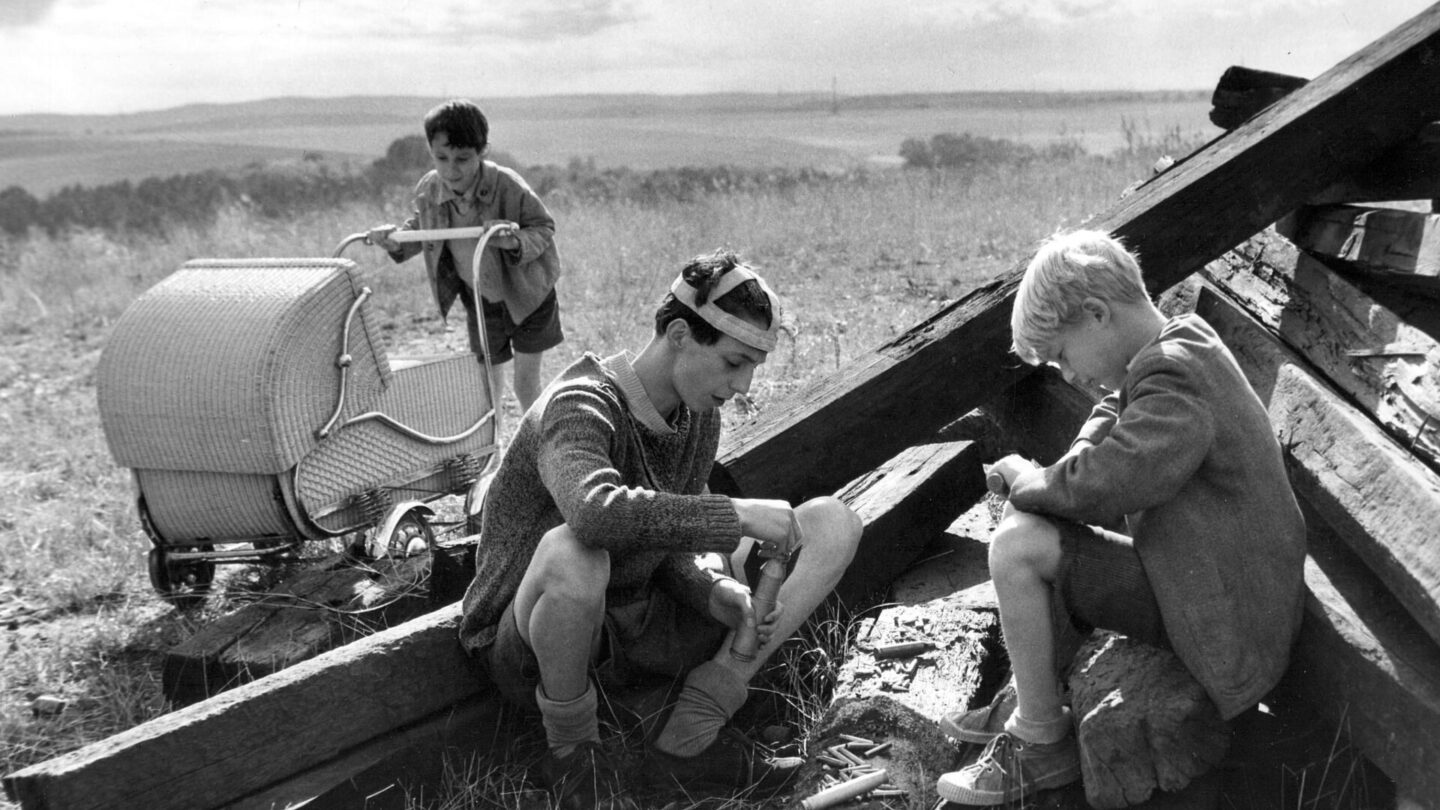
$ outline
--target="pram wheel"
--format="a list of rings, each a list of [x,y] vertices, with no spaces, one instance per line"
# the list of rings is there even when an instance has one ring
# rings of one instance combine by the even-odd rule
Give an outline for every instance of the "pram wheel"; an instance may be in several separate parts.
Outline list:
[[[208,594],[215,572],[215,562],[207,560],[200,560],[180,562],[170,559],[169,549],[154,546],[148,553],[148,567],[151,584],[162,598],[183,609],[198,606]],[[180,551],[194,550],[186,548]]]
[[[428,552],[434,543],[433,529],[425,518],[425,514],[418,509],[411,509],[401,516],[394,526],[385,542],[387,556],[396,558],[412,556]]]

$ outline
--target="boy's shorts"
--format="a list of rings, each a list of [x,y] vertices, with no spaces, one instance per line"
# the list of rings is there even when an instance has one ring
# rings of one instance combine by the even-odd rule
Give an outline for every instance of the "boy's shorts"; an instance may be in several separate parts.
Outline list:
[[[1120,533],[1067,520],[1054,519],[1061,537],[1062,557],[1055,584],[1059,604],[1057,608],[1064,611],[1075,628],[1085,633],[1097,628],[1116,631],[1136,640],[1164,648],[1170,647],[1154,592],[1130,537]]]
[[[531,354],[543,352],[560,344],[564,339],[560,317],[556,290],[552,289],[544,301],[521,324],[514,323],[505,304],[482,298],[486,336],[492,354],[491,363],[497,365],[510,361],[516,352]],[[483,354],[478,329],[473,297],[467,288],[459,295],[467,314],[467,331],[471,351],[478,356]]]
[[[728,631],[722,624],[678,604],[663,591],[653,590],[647,598],[620,607],[607,607],[602,626],[598,659],[592,666],[596,679],[602,688],[618,689],[650,682],[677,681],[696,666],[714,656]],[[512,600],[499,619],[494,642],[484,653],[484,662],[490,678],[504,697],[516,705],[536,711],[535,691],[540,681],[539,666],[533,651],[520,635],[514,614]]]

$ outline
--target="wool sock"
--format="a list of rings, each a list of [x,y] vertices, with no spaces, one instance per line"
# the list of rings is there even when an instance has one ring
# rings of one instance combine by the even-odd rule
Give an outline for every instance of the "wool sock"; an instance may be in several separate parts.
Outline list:
[[[552,701],[545,693],[542,685],[536,686],[535,697],[541,713],[549,747],[558,759],[568,755],[581,743],[589,741],[599,742],[598,719],[598,698],[594,685],[587,680],[586,691],[576,698],[564,701]]]
[[[1005,722],[1005,731],[1027,742],[1045,744],[1058,742],[1070,734],[1072,729],[1072,721],[1071,710],[1066,706],[1061,706],[1059,716],[1048,720],[1036,721],[1023,717],[1018,709]]]
[[[712,660],[705,662],[690,672],[665,727],[655,742],[655,746],[663,752],[680,757],[692,757],[701,753],[711,745],[727,722],[744,704],[748,696],[748,685],[733,672]]]

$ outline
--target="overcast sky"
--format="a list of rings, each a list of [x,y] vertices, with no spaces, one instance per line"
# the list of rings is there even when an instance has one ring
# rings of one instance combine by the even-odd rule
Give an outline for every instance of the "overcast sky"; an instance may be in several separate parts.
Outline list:
[[[0,0],[0,114],[31,112],[110,113],[157,109],[195,102],[231,102],[279,96],[402,95],[485,97],[569,93],[776,91],[830,91],[833,82],[841,94],[969,90],[1210,89],[1225,67],[1235,64],[1313,77],[1429,6],[1418,0],[731,0],[529,0],[513,3],[451,0]]]

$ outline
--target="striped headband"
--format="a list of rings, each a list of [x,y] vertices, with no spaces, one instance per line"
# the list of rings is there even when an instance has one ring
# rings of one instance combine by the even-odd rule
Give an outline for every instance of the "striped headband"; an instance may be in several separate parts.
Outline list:
[[[744,265],[737,265],[721,277],[712,290],[709,298],[704,305],[696,305],[696,289],[685,281],[682,273],[672,284],[669,290],[679,301],[697,313],[701,318],[721,332],[754,348],[767,352],[774,351],[782,319],[780,300],[760,276]],[[771,322],[769,329],[763,329],[716,306],[714,302],[741,284],[750,280],[756,281],[769,300],[771,308]]]

